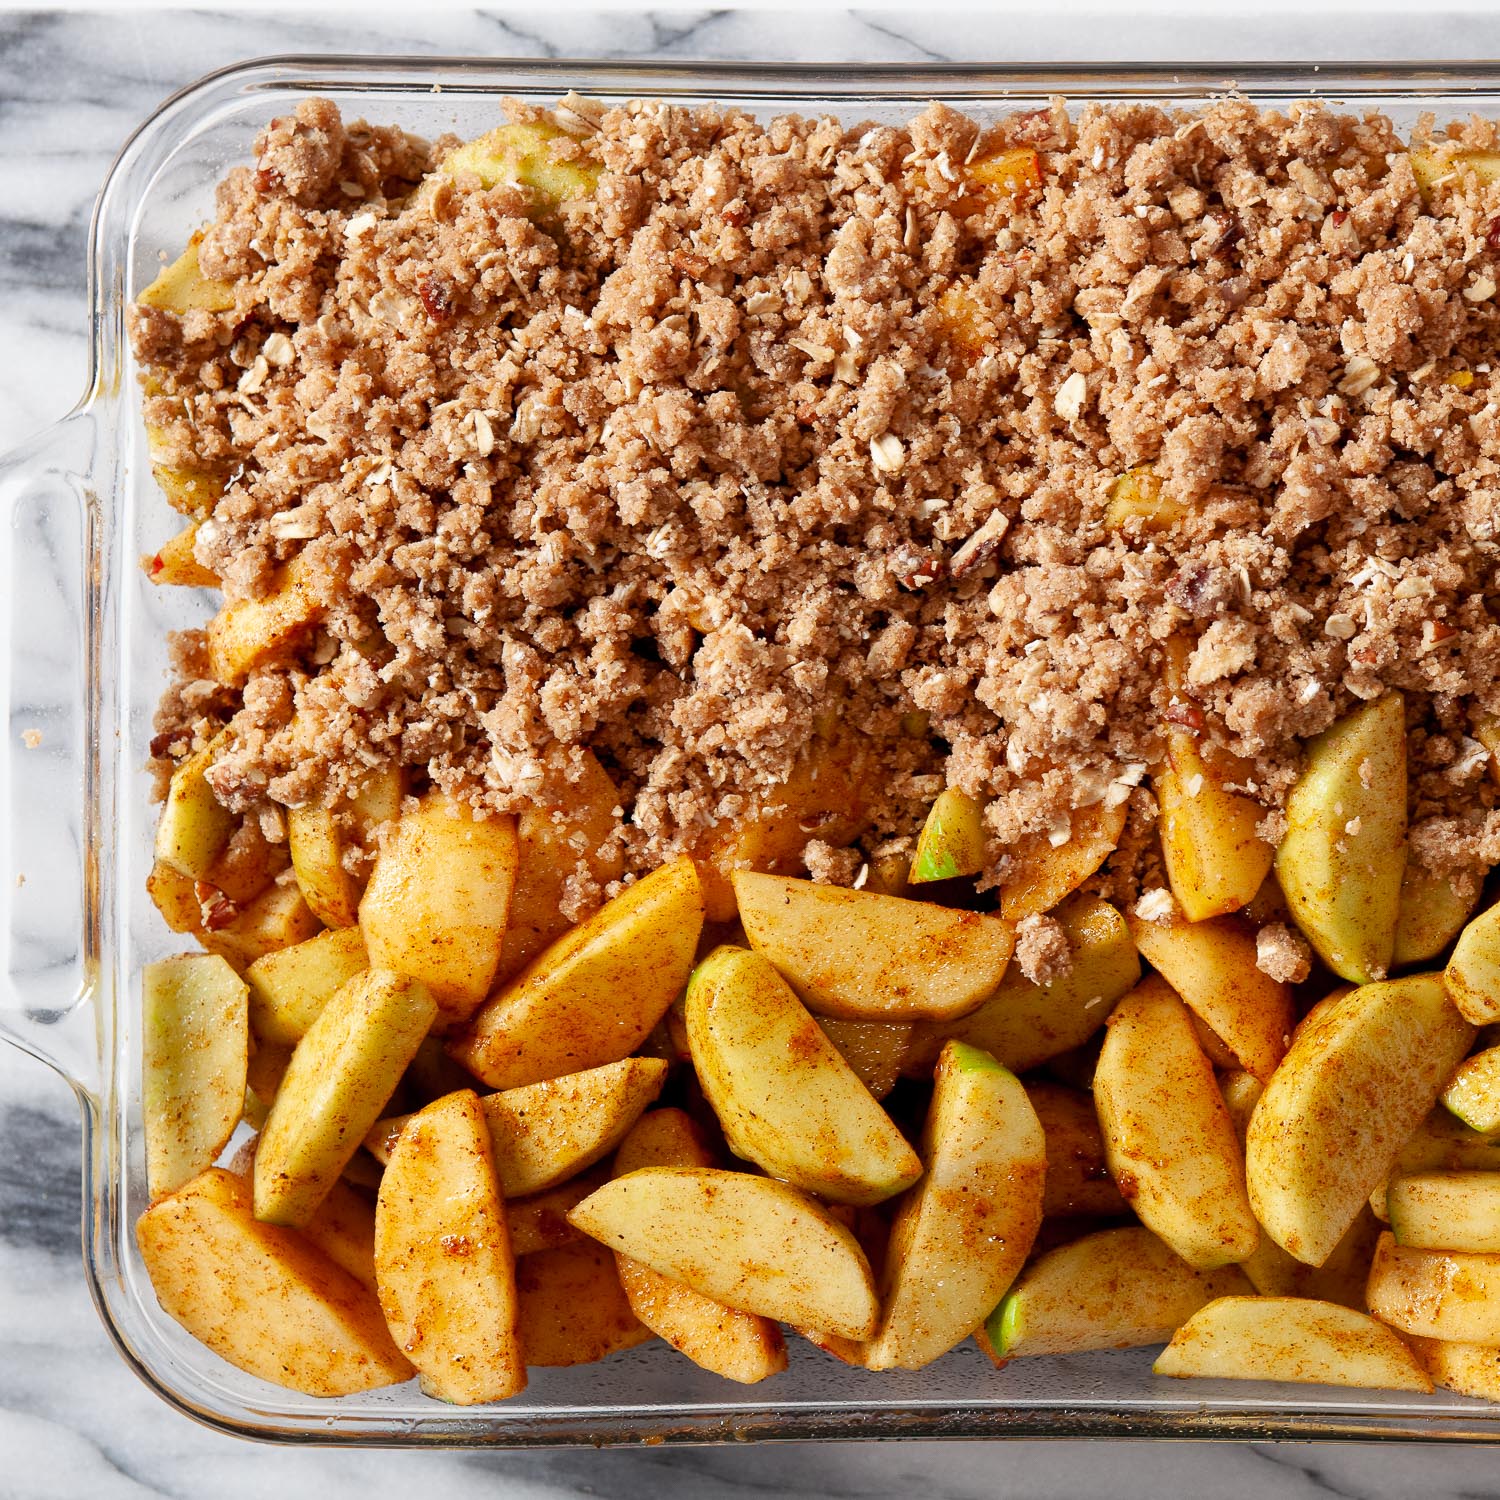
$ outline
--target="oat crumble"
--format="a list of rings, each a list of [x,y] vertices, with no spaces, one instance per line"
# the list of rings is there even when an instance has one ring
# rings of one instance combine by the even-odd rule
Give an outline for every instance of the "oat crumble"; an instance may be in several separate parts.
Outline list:
[[[536,223],[517,188],[425,177],[453,144],[343,121],[331,102],[310,99],[261,134],[254,164],[230,171],[198,253],[204,273],[233,283],[233,309],[178,316],[138,304],[129,316],[163,462],[228,477],[195,547],[231,601],[264,596],[294,556],[320,591],[319,627],[239,685],[213,681],[200,632],[181,638],[153,749],[165,766],[229,724],[212,785],[236,811],[295,806],[346,790],[362,766],[397,760],[480,806],[505,811],[565,791],[587,746],[618,781],[629,869],[648,869],[779,784],[817,732],[868,735],[884,769],[863,845],[872,856],[911,834],[943,780],[987,802],[990,884],[1004,876],[1007,846],[1117,789],[1130,814],[1121,848],[1090,886],[1127,901],[1160,885],[1144,769],[1161,757],[1164,641],[1191,634],[1188,692],[1201,729],[1244,758],[1273,839],[1303,739],[1392,686],[1406,693],[1412,773],[1412,854],[1431,869],[1468,872],[1500,861],[1500,812],[1473,735],[1481,716],[1500,712],[1493,582],[1500,508],[1500,377],[1490,371],[1500,190],[1462,173],[1427,207],[1391,121],[1301,103],[1282,116],[1229,97],[1191,114],[1138,106],[1053,107],[990,130],[938,105],[900,128],[644,104],[567,110],[577,137],[558,150],[604,164],[597,192]],[[1185,516],[1165,531],[1105,519],[1113,482],[1147,464]],[[1015,143],[1038,150],[1040,184],[1016,194],[977,195],[957,164]],[[854,882],[866,856],[815,842],[807,860],[818,879]],[[1267,928],[1261,967],[1290,978],[1297,957]],[[1466,147],[1496,148],[1497,126],[1476,119],[1451,132]],[[1042,928],[1031,947],[1039,969],[1057,960]]]

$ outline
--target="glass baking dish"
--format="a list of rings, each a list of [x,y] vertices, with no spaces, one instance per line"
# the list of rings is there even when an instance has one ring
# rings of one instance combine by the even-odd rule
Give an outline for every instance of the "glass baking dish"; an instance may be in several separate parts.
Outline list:
[[[88,392],[72,415],[0,463],[0,585],[9,610],[13,654],[0,667],[7,732],[0,746],[0,893],[5,984],[0,996],[0,1034],[58,1068],[76,1089],[83,1118],[84,1269],[101,1316],[123,1357],[166,1401],[226,1432],[289,1442],[520,1446],[806,1438],[978,1436],[1346,1437],[1476,1441],[1500,1439],[1500,1409],[1464,1398],[1154,1378],[1147,1351],[1017,1361],[997,1373],[971,1342],[919,1375],[875,1374],[846,1368],[794,1338],[789,1372],[761,1387],[741,1388],[707,1375],[659,1343],[578,1369],[537,1371],[525,1395],[499,1408],[446,1408],[407,1387],[325,1402],[243,1376],[187,1336],[158,1309],[131,1233],[146,1200],[139,1097],[139,966],[179,947],[144,895],[155,815],[143,766],[166,659],[164,631],[205,619],[209,603],[191,592],[153,589],[136,563],[174,528],[151,477],[122,310],[211,210],[213,185],[270,118],[311,92],[335,97],[345,112],[431,134],[488,129],[504,93],[550,102],[570,89],[609,100],[644,96],[739,105],[763,117],[789,110],[897,122],[938,98],[987,120],[1051,97],[1192,104],[1233,86],[1270,106],[1318,95],[1355,109],[1382,108],[1406,128],[1422,113],[1500,112],[1500,67],[1032,67],[817,67],[285,58],[248,63],[212,75],[167,101],[121,151],[99,197],[90,235],[91,373]]]

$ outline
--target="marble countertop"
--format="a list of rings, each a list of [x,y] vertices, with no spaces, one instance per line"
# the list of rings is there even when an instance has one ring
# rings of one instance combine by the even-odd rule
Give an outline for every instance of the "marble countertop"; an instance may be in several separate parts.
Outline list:
[[[93,1500],[138,1500],[144,1496],[311,1497],[357,1492],[372,1499],[481,1484],[504,1497],[678,1495],[724,1500],[756,1493],[802,1496],[1064,1497],[1259,1496],[1277,1500],[1425,1495],[1435,1500],[1496,1493],[1495,1456],[1474,1449],[1407,1446],[1083,1443],[841,1445],[532,1454],[339,1453],[254,1447],[200,1428],[162,1405],[117,1359],[90,1304],[79,1266],[79,1132],[71,1090],[41,1065],[0,1046],[0,1500],[86,1496]],[[86,378],[85,235],[93,197],[119,144],[164,96],[215,66],[276,51],[821,60],[1351,59],[1480,57],[1500,51],[1500,27],[1480,14],[1334,12],[1266,20],[1265,7],[1190,21],[1166,8],[1131,17],[1056,3],[984,18],[909,7],[854,15],[811,8],[792,13],[662,11],[593,13],[548,7],[545,19],[515,11],[420,16],[208,11],[0,14],[0,453],[70,408]]]

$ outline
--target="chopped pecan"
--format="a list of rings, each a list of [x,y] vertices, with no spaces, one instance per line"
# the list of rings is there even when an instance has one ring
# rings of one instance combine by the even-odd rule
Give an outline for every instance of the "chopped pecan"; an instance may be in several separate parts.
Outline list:
[[[994,559],[1009,527],[1009,519],[1004,513],[997,511],[991,513],[973,534],[960,546],[951,559],[949,571],[952,578],[959,579],[979,569]]]
[[[240,908],[216,886],[204,881],[197,881],[194,888],[195,896],[199,903],[204,928],[208,931],[218,931],[232,924],[240,914]]]
[[[740,227],[747,223],[751,217],[749,208],[742,199],[736,198],[724,207],[721,211],[721,218],[727,223],[736,227]]]
[[[422,304],[430,319],[439,323],[448,321],[453,315],[453,292],[447,282],[437,277],[426,277],[419,283],[418,292]]]
[[[892,570],[901,586],[910,591],[919,591],[944,577],[948,567],[940,554],[907,542],[896,549],[891,556]]]

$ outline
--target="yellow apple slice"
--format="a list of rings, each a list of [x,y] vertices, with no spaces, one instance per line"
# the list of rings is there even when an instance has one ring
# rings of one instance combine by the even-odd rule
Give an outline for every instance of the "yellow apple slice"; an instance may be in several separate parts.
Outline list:
[[[310,636],[327,612],[330,582],[316,570],[309,552],[299,553],[275,573],[266,594],[226,602],[205,628],[209,668],[214,679],[230,687],[241,686],[250,672],[277,660],[291,656]]]
[[[998,1362],[1015,1357],[1123,1348],[1165,1343],[1186,1320],[1217,1297],[1251,1294],[1253,1289],[1237,1265],[1202,1271],[1189,1265],[1146,1228],[1126,1227],[1101,1231],[1046,1252],[1026,1268],[1009,1294],[996,1306],[985,1327],[990,1354]]]
[[[1069,942],[1072,963],[1065,974],[1044,984],[1035,984],[1012,966],[996,991],[971,1013],[957,1021],[916,1024],[903,1071],[915,1075],[929,1072],[944,1042],[950,1037],[983,1049],[1015,1073],[1026,1072],[1088,1041],[1104,1024],[1115,1002],[1138,983],[1142,968],[1124,919],[1112,905],[1095,897],[1077,896],[1054,912]]]
[[[518,1259],[541,1250],[552,1249],[577,1241],[583,1234],[566,1219],[569,1211],[607,1180],[609,1172],[603,1167],[596,1167],[553,1187],[525,1197],[506,1201],[506,1217],[513,1255]]]
[[[146,574],[152,583],[161,586],[212,588],[221,586],[219,576],[197,562],[195,551],[199,523],[193,522],[164,543],[145,563]]]
[[[518,868],[496,979],[502,983],[518,973],[552,942],[567,932],[570,922],[561,914],[566,886],[582,860],[593,880],[603,887],[619,879],[624,867],[623,853],[613,836],[621,820],[621,793],[596,758],[585,752],[577,780],[568,784],[566,803],[559,807],[538,806],[526,809],[517,818]]]
[[[1057,846],[1049,834],[1026,834],[1007,851],[1011,863],[1001,889],[1001,915],[1009,921],[1019,921],[1029,916],[1049,911],[1087,880],[1117,847],[1125,825],[1128,805],[1123,800],[1111,805],[1107,800],[1072,812],[1068,840]]]
[[[1000,983],[1015,944],[1012,924],[994,916],[774,875],[737,870],[732,878],[740,918],[752,947],[771,961],[813,1011],[847,1020],[884,1021],[955,1018],[977,1007]]]
[[[304,1036],[332,995],[369,966],[362,934],[355,928],[323,932],[301,943],[262,956],[251,963],[244,974],[250,989],[250,1021],[258,1040],[275,1044],[293,1046]]]
[[[434,1103],[421,1112],[404,1132],[382,1178],[376,1208],[375,1264],[381,1305],[392,1334],[420,1372],[423,1392],[440,1400],[465,1405],[504,1400],[526,1385],[525,1361],[518,1334],[519,1313],[514,1261],[508,1237],[504,1205],[491,1161],[489,1133],[476,1096],[464,1090]]]
[[[207,954],[186,954],[147,964],[142,971],[143,1083],[142,1105],[149,1189],[153,1197],[174,1191],[209,1168],[229,1140],[240,1117],[245,1094],[249,1041],[247,987],[223,958]]]
[[[1258,1380],[1428,1392],[1432,1385],[1402,1340],[1376,1319],[1341,1305],[1298,1298],[1222,1297],[1192,1316],[1176,1333],[1153,1367],[1154,1373],[1167,1376]]]
[[[1435,874],[1410,861],[1404,871],[1392,964],[1398,968],[1426,962],[1441,953],[1463,929],[1479,899],[1481,886],[1478,878],[1456,884],[1446,875]]]
[[[203,236],[200,230],[193,235],[184,251],[176,260],[165,266],[137,298],[142,305],[181,316],[198,311],[217,313],[231,311],[235,305],[234,284],[205,276],[199,267],[199,246]]]
[[[1266,1296],[1299,1296],[1364,1309],[1364,1289],[1380,1225],[1371,1210],[1364,1207],[1321,1267],[1308,1266],[1295,1258],[1263,1232],[1254,1252],[1239,1264],[1257,1292]],[[1221,1077],[1221,1088],[1242,1147],[1247,1134],[1250,1120],[1265,1086],[1249,1072],[1237,1071]]]
[[[621,1284],[612,1252],[590,1238],[529,1255],[516,1262],[516,1289],[519,1302],[519,1341],[529,1367],[563,1367],[592,1363],[650,1340],[654,1333],[637,1318]]]
[[[515,822],[511,817],[478,817],[440,792],[431,792],[400,816],[384,840],[358,911],[372,965],[395,969],[423,982],[440,1006],[444,1026],[463,1022],[485,1000],[498,964],[517,865]]]
[[[503,125],[447,154],[438,169],[449,177],[476,176],[485,189],[509,184],[530,190],[535,216],[545,219],[556,213],[562,204],[591,197],[596,191],[602,168],[578,139],[549,121],[536,121]]]
[[[1112,1014],[1095,1073],[1094,1092],[1110,1170],[1122,1195],[1144,1222],[1190,1265],[1205,1270],[1244,1260],[1254,1249],[1260,1232],[1247,1198],[1240,1146],[1210,1064],[1198,1044],[1187,1008],[1161,979],[1152,975],[1119,1002]]]
[[[1019,1081],[987,1054],[963,1043],[949,1042],[940,1057],[924,1135],[924,1176],[896,1214],[887,1251],[881,1324],[863,1359],[869,1369],[919,1369],[941,1356],[978,1328],[1014,1279],[1040,1230],[1047,1159],[1042,1127]]]
[[[237,823],[235,816],[219,802],[204,776],[226,736],[221,733],[203,748],[189,755],[174,768],[156,834],[156,861],[193,880],[204,880],[213,864],[227,846]]]
[[[1084,1214],[1105,1216],[1124,1215],[1128,1209],[1109,1173],[1104,1143],[1093,1099],[1086,1092],[1059,1084],[1034,1081],[1027,1084],[1026,1093],[1042,1125],[1046,1144],[1047,1167],[1042,1210],[1047,1218]]]
[[[309,905],[324,924],[332,928],[350,928],[358,922],[359,892],[356,881],[344,864],[344,848],[335,811],[320,804],[311,803],[287,810],[288,840],[292,864],[298,884]]]
[[[1354,711],[1308,744],[1302,770],[1286,801],[1288,831],[1275,856],[1278,879],[1294,919],[1327,965],[1343,978],[1359,984],[1384,978],[1392,961],[1406,855],[1407,780],[1404,705],[1400,694],[1390,693]]]
[[[1456,1070],[1440,1096],[1441,1102],[1458,1120],[1475,1131],[1492,1135],[1500,1131],[1500,1047],[1492,1047],[1483,1050],[1466,1059]]]
[[[1295,1023],[1291,989],[1256,968],[1256,940],[1248,924],[1230,916],[1186,921],[1175,915],[1159,923],[1132,914],[1127,920],[1137,949],[1194,1012],[1227,1047],[1238,1064],[1263,1081],[1270,1078],[1287,1050]]]
[[[692,861],[680,858],[636,882],[587,921],[552,944],[478,1010],[468,1028],[451,1042],[450,1051],[459,1062],[493,1087],[507,1089],[615,1062],[636,1050],[680,995],[690,973],[703,919],[703,895]]]
[[[1355,1220],[1372,1190],[1386,1179],[1402,1145],[1432,1108],[1442,1087],[1468,1049],[1475,1033],[1447,999],[1439,975],[1419,975],[1362,986],[1328,1002],[1307,1018],[1253,1113],[1246,1135],[1246,1166],[1251,1202],[1267,1233],[1294,1257],[1310,1265],[1321,1266]]]
[[[618,1251],[615,1257],[619,1280],[630,1306],[642,1323],[700,1367],[741,1384],[755,1383],[786,1368],[785,1341],[778,1326],[769,1319],[732,1308],[664,1275]],[[645,1168],[662,1166],[711,1167],[715,1159],[689,1116],[679,1109],[657,1109],[643,1116],[621,1144],[614,1163],[617,1177]]]
[[[1500,1346],[1500,1255],[1400,1247],[1391,1232],[1385,1232],[1378,1241],[1367,1287],[1367,1304],[1374,1315],[1405,1334],[1456,1342]]]
[[[982,804],[955,788],[946,788],[935,800],[920,832],[909,876],[910,883],[915,884],[976,875],[984,868],[985,842]]]
[[[1464,1017],[1478,1026],[1500,1020],[1500,904],[1495,904],[1473,919],[1463,928],[1443,976],[1450,997]]]
[[[540,1192],[591,1166],[615,1148],[664,1085],[668,1064],[655,1058],[629,1058],[613,1064],[481,1097],[481,1104],[491,1135],[493,1161],[501,1188],[508,1199]],[[364,1142],[376,1160],[388,1161],[396,1142],[415,1116],[394,1116],[374,1123]]]
[[[305,902],[295,882],[278,880],[268,887],[226,925],[201,932],[200,939],[204,947],[225,957],[241,973],[260,958],[307,941],[320,931],[319,923]]]
[[[1406,1341],[1434,1384],[1459,1394],[1493,1402],[1500,1401],[1500,1347],[1426,1339],[1408,1335]]]
[[[1389,1223],[1397,1245],[1405,1247],[1500,1255],[1500,1174],[1476,1171],[1411,1174],[1392,1178],[1388,1192]]]
[[[144,1266],[163,1309],[199,1341],[238,1368],[279,1385],[317,1396],[341,1396],[406,1381],[413,1369],[393,1343],[376,1299],[363,1285],[294,1231],[260,1223],[252,1215],[248,1184],[230,1172],[214,1168],[150,1207],[137,1222],[136,1237]]]
[[[875,1332],[879,1308],[869,1264],[852,1233],[809,1195],[774,1179],[708,1168],[643,1168],[606,1184],[574,1209],[569,1218],[590,1237],[725,1305],[797,1326],[826,1329],[845,1338],[864,1339]]]
[[[824,1033],[876,1099],[882,1099],[891,1091],[899,1077],[910,1046],[913,1027],[907,1023],[863,1022],[820,1017],[819,1024]]]
[[[1390,1177],[1442,1170],[1465,1171],[1500,1171],[1500,1137],[1476,1132],[1444,1110],[1436,1110],[1422,1121],[1401,1148],[1390,1173]],[[1371,1194],[1370,1205],[1379,1218],[1386,1219],[1387,1181],[1383,1180]]]
[[[743,948],[720,947],[694,970],[686,998],[686,1023],[693,1064],[732,1150],[776,1176],[838,1202],[872,1204],[904,1189],[921,1175],[921,1163],[907,1142],[768,960]]]
[[[420,982],[384,969],[370,969],[356,976],[329,1000],[294,1052],[261,1135],[255,1166],[255,1208],[258,1219],[297,1227],[307,1222],[374,1124],[437,1015],[436,1004]]]
[[[1500,152],[1473,149],[1443,150],[1441,144],[1434,146],[1412,148],[1409,153],[1410,163],[1424,201],[1431,201],[1438,188],[1457,181],[1467,172],[1473,173],[1480,183],[1487,185],[1500,180]]]

